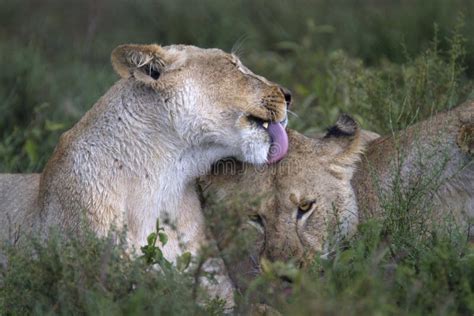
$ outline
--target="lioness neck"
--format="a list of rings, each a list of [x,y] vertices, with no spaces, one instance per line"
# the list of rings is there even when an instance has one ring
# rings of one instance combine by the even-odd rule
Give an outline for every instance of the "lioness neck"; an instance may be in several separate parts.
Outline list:
[[[119,227],[128,225],[129,233],[142,240],[153,229],[156,218],[168,218],[173,220],[177,212],[181,215],[188,211],[181,208],[181,202],[185,195],[197,194],[188,188],[194,185],[194,179],[208,171],[212,163],[227,155],[226,150],[220,146],[202,144],[199,139],[190,139],[178,132],[179,116],[174,107],[165,101],[171,98],[180,99],[179,92],[174,95],[158,95],[151,101],[149,94],[140,95],[136,88],[132,89],[130,81],[122,80],[117,83],[74,127],[63,135],[52,157],[44,170],[41,182],[40,202],[43,208],[44,223],[48,225],[55,224],[62,228],[66,226],[76,226],[83,215],[95,231],[105,234],[113,223]],[[150,106],[157,107],[153,112],[145,108]],[[75,218],[71,218],[71,209],[75,211]]]

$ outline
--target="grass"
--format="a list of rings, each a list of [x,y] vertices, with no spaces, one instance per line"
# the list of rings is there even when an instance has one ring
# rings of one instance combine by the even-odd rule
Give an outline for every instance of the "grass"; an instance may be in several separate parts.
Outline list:
[[[0,5],[0,113],[0,172],[40,172],[62,132],[71,127],[116,79],[109,62],[109,54],[116,45],[127,42],[187,43],[236,51],[252,70],[290,88],[295,96],[294,116],[290,120],[291,127],[303,132],[319,131],[334,123],[340,112],[351,113],[365,128],[381,133],[392,133],[443,109],[447,109],[473,96],[474,42],[472,1],[335,1],[281,0],[272,2],[243,0],[228,2],[209,0],[195,2],[191,11],[187,1],[142,1],[138,3],[126,0],[80,1],[45,0],[41,2],[5,0]],[[386,217],[361,224],[355,238],[328,261],[317,258],[308,270],[300,271],[283,264],[272,265],[244,292],[237,297],[239,311],[246,313],[255,299],[260,298],[287,314],[409,314],[472,315],[474,311],[474,250],[459,231],[448,225],[428,230],[426,220],[412,226],[418,213],[406,211],[424,203],[422,182],[414,191],[415,199],[394,190],[385,200]],[[128,257],[122,237],[99,238],[86,234],[64,240],[56,236],[44,244],[33,238],[15,246],[1,245],[9,263],[0,269],[0,314],[14,315],[35,314],[125,314],[218,314],[223,311],[218,301],[196,304],[191,275],[171,265],[159,272],[151,267],[156,261]],[[297,280],[291,297],[280,293],[275,275],[276,269],[292,273]],[[237,240],[225,256],[244,256],[253,239],[246,237]],[[218,223],[236,228],[240,221],[223,213]],[[147,253],[156,255],[154,245]]]

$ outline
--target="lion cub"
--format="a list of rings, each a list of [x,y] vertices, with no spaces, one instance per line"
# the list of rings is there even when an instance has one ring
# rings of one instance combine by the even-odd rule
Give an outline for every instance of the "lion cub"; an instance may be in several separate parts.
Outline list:
[[[413,199],[412,195],[424,192],[423,199],[416,200],[409,211],[424,212],[428,224],[452,221],[474,238],[474,102],[468,102],[449,111],[442,112],[393,135],[379,137],[374,133],[360,129],[354,120],[344,115],[325,135],[309,138],[289,129],[290,148],[287,156],[277,164],[261,167],[239,162],[216,164],[211,174],[203,178],[204,192],[214,198],[207,201],[209,207],[218,202],[222,210],[229,201],[228,212],[232,211],[236,199],[240,201],[237,212],[248,216],[252,224],[260,230],[262,242],[249,251],[254,257],[227,264],[233,275],[246,276],[254,269],[260,255],[271,261],[291,261],[303,266],[317,254],[326,254],[331,252],[337,241],[354,233],[359,221],[383,215],[385,202],[393,197],[394,186],[398,185],[399,194],[403,194],[407,199]],[[235,276],[236,283],[242,282]]]

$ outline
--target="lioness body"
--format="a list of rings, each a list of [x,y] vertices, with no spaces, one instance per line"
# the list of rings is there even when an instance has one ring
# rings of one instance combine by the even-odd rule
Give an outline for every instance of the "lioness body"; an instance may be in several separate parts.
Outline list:
[[[233,156],[245,161],[260,164],[276,157],[269,152],[272,145],[270,133],[260,122],[286,122],[286,108],[289,102],[289,94],[279,86],[251,72],[234,56],[217,49],[201,49],[193,46],[123,45],[112,52],[112,65],[122,78],[94,105],[74,127],[64,133],[41,175],[3,175],[0,193],[1,229],[5,235],[13,230],[32,231],[46,236],[51,227],[64,231],[76,231],[84,223],[99,235],[105,235],[113,225],[119,229],[126,227],[130,246],[137,248],[146,243],[146,236],[154,230],[158,218],[169,237],[169,243],[162,248],[166,258],[173,261],[184,250],[196,254],[201,247],[207,244],[204,221],[195,187],[195,179],[209,170],[212,163],[224,157]],[[228,287],[219,294],[225,297],[229,295]]]
[[[474,219],[474,164],[472,156],[474,138],[474,103],[469,102],[452,110],[440,113],[429,119],[416,124],[393,136],[381,137],[370,144],[352,180],[352,185],[355,191],[359,208],[362,212],[361,216],[365,218],[379,215],[385,203],[397,202],[386,194],[394,190],[394,184],[400,179],[402,193],[406,195],[409,190],[417,186],[428,191],[429,197],[424,199],[431,205],[423,205],[419,207],[430,207],[437,215],[438,220],[448,219],[445,215],[453,215],[457,219],[468,218]]]

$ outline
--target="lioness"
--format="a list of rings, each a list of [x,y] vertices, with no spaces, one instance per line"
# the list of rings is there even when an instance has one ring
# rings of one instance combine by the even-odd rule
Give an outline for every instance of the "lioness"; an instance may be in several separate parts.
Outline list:
[[[52,226],[64,231],[77,230],[81,221],[85,221],[88,226],[99,235],[105,235],[113,224],[117,228],[127,227],[129,243],[136,248],[146,243],[146,236],[153,231],[158,217],[166,225],[169,242],[163,249],[165,257],[170,260],[186,250],[194,254],[206,243],[205,228],[194,180],[208,171],[212,163],[224,157],[233,156],[240,160],[256,164],[276,162],[284,156],[288,146],[286,134],[287,108],[291,101],[291,95],[286,89],[255,74],[245,67],[236,56],[217,49],[203,49],[191,46],[177,45],[162,47],[158,45],[123,45],[116,48],[111,55],[112,65],[121,78],[84,116],[75,126],[62,135],[56,148],[41,174],[0,176],[0,211],[1,237],[5,240],[12,231],[37,231],[44,235]]]
[[[469,102],[450,111],[443,112],[394,135],[378,138],[376,134],[361,130],[349,116],[343,116],[323,137],[309,138],[289,129],[290,148],[287,157],[277,164],[260,168],[244,163],[233,162],[234,171],[225,163],[216,163],[212,173],[203,179],[204,192],[213,199],[208,203],[225,203],[232,200],[253,202],[239,206],[239,212],[246,211],[255,225],[263,232],[263,244],[254,249],[254,254],[259,254],[269,260],[293,261],[298,264],[303,264],[317,253],[324,254],[331,250],[330,236],[340,239],[353,233],[359,220],[379,214],[385,199],[390,193],[396,177],[400,178],[401,191],[409,198],[410,189],[421,184],[431,204],[426,209],[434,210],[434,220],[443,220],[446,214],[453,214],[461,225],[474,218],[474,102]],[[247,274],[242,269],[251,269],[257,259],[252,263],[243,261],[229,265],[241,275]],[[257,195],[260,199],[248,199]]]

